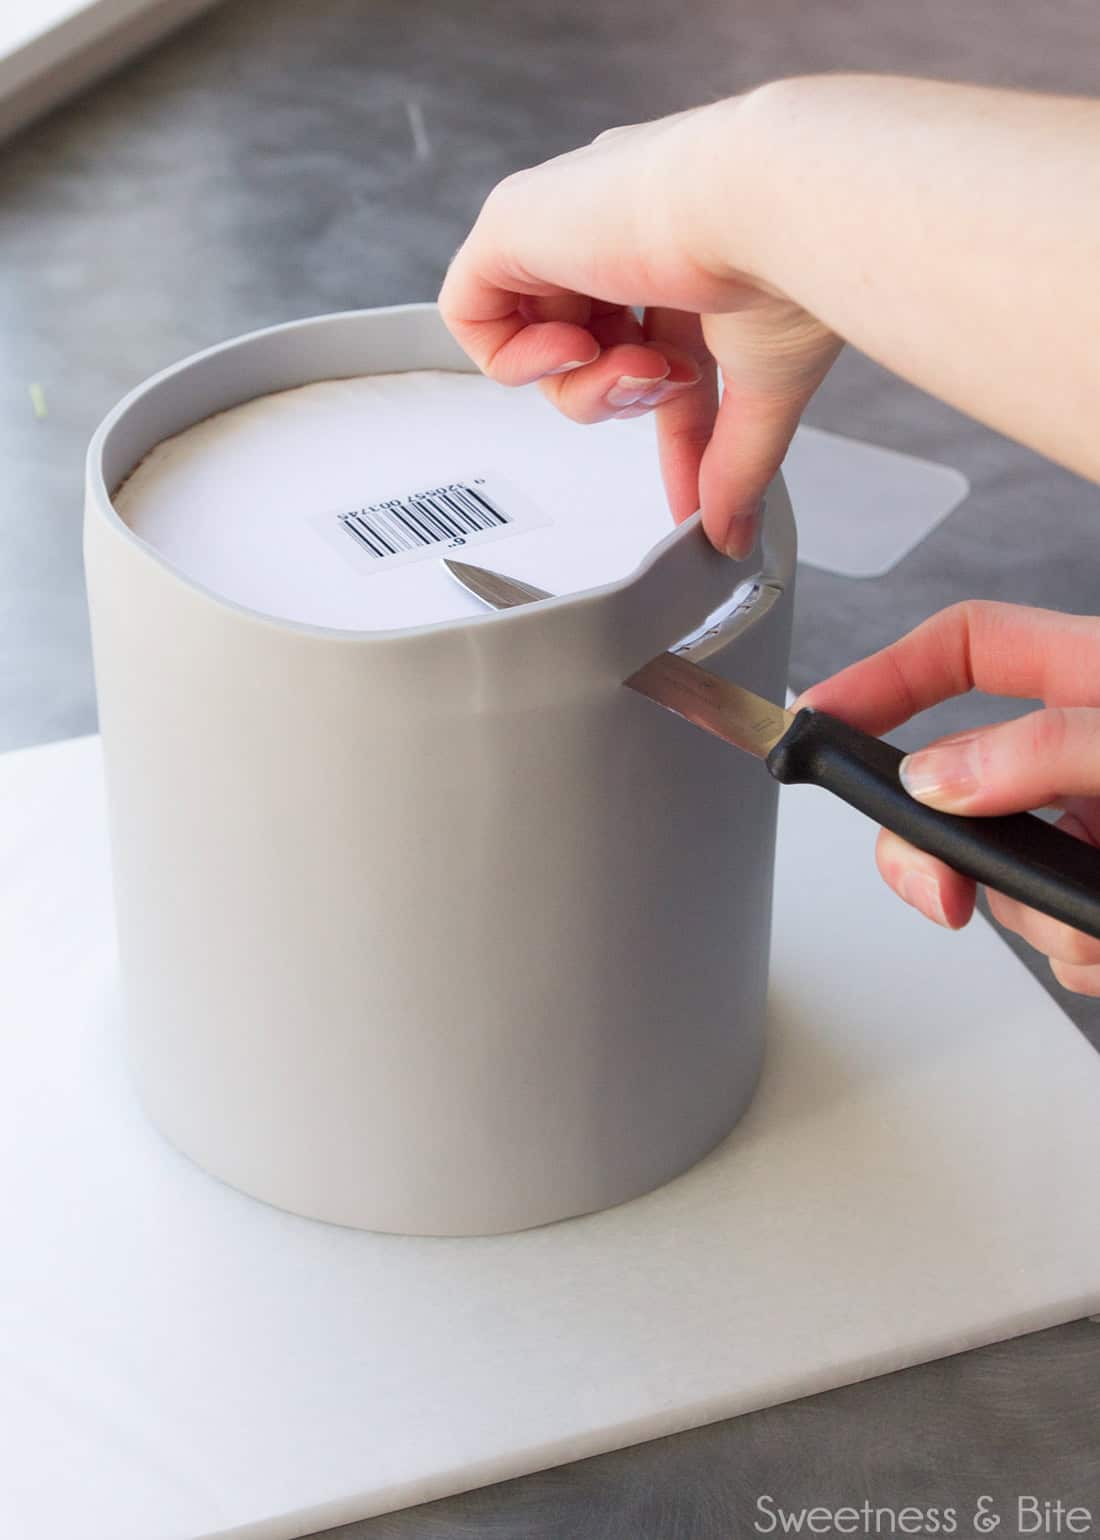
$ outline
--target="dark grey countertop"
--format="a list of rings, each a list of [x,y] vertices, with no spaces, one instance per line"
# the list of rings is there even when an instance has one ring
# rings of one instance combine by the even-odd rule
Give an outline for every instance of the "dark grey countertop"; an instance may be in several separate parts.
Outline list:
[[[255,327],[321,311],[430,298],[486,191],[505,172],[569,147],[608,126],[689,105],[779,74],[844,67],[936,74],[1046,89],[1096,92],[1100,26],[1095,0],[878,0],[701,0],[680,9],[654,0],[564,0],[540,6],[491,0],[233,0],[0,149],[0,303],[4,341],[0,435],[5,476],[0,522],[0,750],[88,732],[95,723],[79,546],[83,447],[104,410],[138,380],[195,349]],[[1017,1534],[1013,1504],[1020,1493],[1090,1506],[1100,1535],[1100,1329],[1079,1323],[331,1533],[346,1540],[481,1536],[502,1540],[720,1540],[751,1533],[757,1495],[769,1493],[790,1509],[810,1503],[955,1506],[965,1535],[980,1494],[991,1494],[1003,1517],[998,1536]],[[935,534],[883,579],[852,580],[803,569],[791,681],[797,689],[880,645],[942,605],[974,594],[1085,612],[1099,609],[1100,492],[894,380],[857,355],[845,355],[812,406],[809,421],[956,465],[971,478],[972,494]],[[969,700],[944,707],[898,737],[909,743],[951,724],[1004,714],[1003,702]],[[1100,1005],[1067,997],[1030,955],[1025,960],[1098,1046]],[[408,104],[422,114],[430,154],[417,157]],[[48,415],[34,417],[30,385],[44,391]]]

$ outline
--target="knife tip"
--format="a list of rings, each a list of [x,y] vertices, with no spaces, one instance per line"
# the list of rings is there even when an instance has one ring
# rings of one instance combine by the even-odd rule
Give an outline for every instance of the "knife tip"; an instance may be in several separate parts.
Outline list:
[[[450,574],[461,581],[465,576],[474,575],[481,575],[482,570],[470,564],[443,557],[443,564]]]

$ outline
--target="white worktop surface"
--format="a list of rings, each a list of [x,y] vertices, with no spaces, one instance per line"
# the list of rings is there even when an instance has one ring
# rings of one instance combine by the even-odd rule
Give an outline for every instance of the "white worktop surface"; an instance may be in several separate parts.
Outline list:
[[[626,1444],[1093,1312],[1100,1306],[1100,1059],[982,921],[960,937],[941,933],[889,897],[873,873],[871,826],[813,789],[783,792],[769,1055],[761,1090],[741,1126],[712,1157],[661,1191],[612,1211],[517,1235],[478,1240],[421,1240],[363,1234],[296,1218],[242,1196],[202,1174],[147,1127],[130,1091],[120,1052],[97,740],[86,739],[0,756],[0,1170],[0,1351],[0,1456],[5,1532],[30,1540],[277,1540]]]

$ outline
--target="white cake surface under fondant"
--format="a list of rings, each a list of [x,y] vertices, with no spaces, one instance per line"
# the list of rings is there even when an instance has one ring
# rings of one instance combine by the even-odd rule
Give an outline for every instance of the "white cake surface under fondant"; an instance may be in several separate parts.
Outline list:
[[[298,1218],[246,1197],[205,1175],[151,1130],[134,1099],[121,1048],[98,740],[86,739],[0,756],[0,1162],[3,1533],[48,1540],[281,1540],[650,1438],[1096,1312],[1100,1302],[1100,1058],[984,922],[950,936],[893,900],[873,872],[871,825],[818,791],[794,787],[781,795],[769,1048],[760,1091],[740,1126],[708,1159],[662,1189],[616,1209],[514,1235],[452,1241],[374,1235]]]

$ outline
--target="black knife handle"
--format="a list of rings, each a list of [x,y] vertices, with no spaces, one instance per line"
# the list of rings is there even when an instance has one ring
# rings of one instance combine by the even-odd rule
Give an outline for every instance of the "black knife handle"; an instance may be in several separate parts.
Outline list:
[[[1004,816],[966,817],[935,810],[910,797],[897,776],[903,752],[822,712],[803,708],[766,760],[768,770],[779,782],[817,784],[958,871],[1094,937],[1100,938],[1100,851],[1027,813]]]

